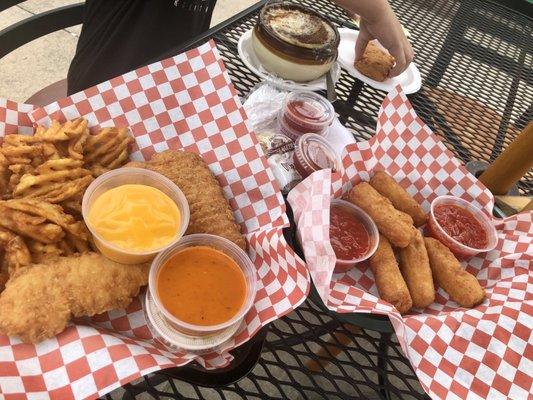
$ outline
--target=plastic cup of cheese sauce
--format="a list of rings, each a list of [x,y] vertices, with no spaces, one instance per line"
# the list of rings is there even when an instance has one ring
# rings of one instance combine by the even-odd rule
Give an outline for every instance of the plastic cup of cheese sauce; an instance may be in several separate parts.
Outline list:
[[[180,348],[193,349],[214,347],[227,339],[227,332],[234,333],[252,306],[256,295],[257,276],[255,266],[245,252],[231,241],[218,236],[207,234],[192,234],[184,237],[177,243],[162,252],[153,260],[149,276],[149,291],[155,307],[149,312],[148,319],[155,334],[166,343]]]
[[[160,174],[149,170],[138,168],[120,168],[101,175],[90,184],[85,193],[82,202],[82,214],[88,228],[92,234],[96,246],[104,256],[114,261],[125,264],[135,264],[149,262],[160,252],[178,242],[187,229],[190,213],[187,201],[183,193],[172,181]],[[106,193],[108,194],[98,203],[98,199]],[[93,210],[93,205],[99,208]]]

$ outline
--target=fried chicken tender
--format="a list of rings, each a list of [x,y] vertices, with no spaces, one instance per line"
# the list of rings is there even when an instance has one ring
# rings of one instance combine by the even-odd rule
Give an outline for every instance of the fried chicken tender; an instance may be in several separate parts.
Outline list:
[[[149,265],[124,265],[113,262],[96,253],[89,253],[78,256],[62,257],[50,261],[50,265],[44,264],[35,264],[22,269],[9,280],[4,291],[0,295],[0,332],[10,336],[19,336],[25,343],[35,343],[54,336],[65,329],[71,317],[90,316],[114,309],[126,307],[139,292],[140,288],[147,284]]]
[[[425,237],[424,240],[429,258],[431,268],[435,282],[450,295],[450,298],[463,307],[471,308],[483,302],[485,295],[485,291],[481,286],[475,276],[463,269],[460,263],[451,251],[443,244],[439,241],[433,238]]]
[[[171,180],[181,189],[188,201],[190,209],[190,221],[186,234],[205,233],[221,236],[233,242],[243,249],[246,249],[246,242],[240,231],[239,227],[236,223],[231,209],[217,180],[201,157],[197,153],[169,150],[154,155],[148,163],[132,162],[126,165],[133,167],[146,168],[162,174]]]

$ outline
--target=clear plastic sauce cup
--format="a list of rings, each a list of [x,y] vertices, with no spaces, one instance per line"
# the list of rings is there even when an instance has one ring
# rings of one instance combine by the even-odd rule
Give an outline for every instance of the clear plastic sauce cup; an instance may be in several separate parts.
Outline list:
[[[91,183],[84,194],[82,202],[82,214],[88,228],[93,236],[95,244],[104,256],[114,261],[125,264],[137,264],[151,261],[158,253],[178,242],[185,232],[189,223],[190,213],[187,201],[183,193],[174,183],[164,176],[156,172],[140,168],[126,168],[128,167],[114,170],[101,175]],[[102,238],[90,223],[88,217],[91,207],[97,198],[109,190],[127,184],[136,184],[150,186],[159,190],[165,194],[176,203],[180,213],[180,224],[173,240],[165,246],[147,251],[135,251],[126,249],[118,246]]]
[[[465,200],[454,196],[439,196],[432,201],[430,208],[430,215],[427,228],[430,235],[448,247],[454,254],[460,258],[468,258],[480,253],[492,250],[496,247],[498,239],[496,230],[491,219],[481,210]],[[440,205],[452,205],[460,207],[467,210],[479,223],[487,235],[487,245],[482,248],[476,248],[470,247],[460,242],[447,233],[439,223],[435,216],[435,208]]]
[[[169,325],[178,332],[190,336],[197,336],[215,335],[223,332],[231,326],[240,323],[253,305],[256,295],[257,279],[256,268],[247,254],[238,246],[226,239],[218,236],[207,234],[192,234],[184,237],[177,243],[162,252],[153,260],[149,276],[149,288],[155,304],[157,308],[164,316]],[[164,306],[159,296],[157,282],[159,272],[166,262],[183,249],[198,246],[205,246],[213,248],[224,253],[235,261],[244,275],[246,284],[246,291],[245,298],[240,308],[234,316],[225,322],[215,325],[198,325],[189,323],[181,320],[168,311]],[[175,345],[180,347],[180,342]]]
[[[305,178],[316,171],[329,168],[334,172],[339,172],[342,168],[342,163],[334,148],[330,145],[326,139],[316,134],[308,133],[299,137],[296,141],[294,149],[293,160],[295,168],[302,178]]]
[[[375,252],[378,246],[379,240],[379,234],[378,229],[375,223],[367,213],[357,206],[347,201],[340,199],[332,199],[331,206],[341,207],[355,218],[362,223],[369,236],[369,248],[363,255],[357,258],[349,259],[343,259],[337,258],[335,269],[335,272],[345,272],[354,267],[358,263],[362,262],[370,258]]]
[[[333,121],[335,114],[333,106],[327,99],[311,91],[294,91],[287,95],[278,116],[278,121],[280,132],[294,140],[306,133],[324,134]]]

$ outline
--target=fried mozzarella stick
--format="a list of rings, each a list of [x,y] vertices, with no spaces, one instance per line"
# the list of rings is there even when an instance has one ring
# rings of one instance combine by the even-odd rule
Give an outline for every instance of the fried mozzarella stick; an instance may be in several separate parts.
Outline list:
[[[463,269],[460,263],[449,249],[437,240],[433,238],[425,237],[424,240],[429,258],[431,268],[436,284],[443,288],[455,302],[464,307],[471,308],[481,303],[485,297],[485,292],[475,277]]]
[[[161,153],[155,154],[148,163],[132,162],[126,166],[146,168],[162,174],[175,183],[182,191],[187,199],[190,210],[190,221],[186,234],[205,233],[221,236],[233,242],[243,249],[246,250],[246,241],[240,232],[240,228],[236,223],[231,209],[216,178],[212,173],[207,165],[199,155],[191,152],[168,150]]]
[[[413,225],[413,219],[408,215],[395,209],[391,202],[385,197],[380,194],[367,182],[362,182],[352,188],[345,197],[346,200],[358,206],[362,209],[373,219],[377,226],[379,231],[389,240],[392,245],[402,248],[407,246],[411,242],[415,235],[416,229]]]
[[[408,287],[414,307],[419,308],[424,308],[430,305],[435,300],[435,291],[428,255],[425,247],[424,240],[421,233],[417,230],[414,240],[406,247],[399,250],[400,260],[400,269]]]
[[[90,316],[114,309],[126,307],[139,292],[140,287],[147,284],[149,265],[122,265],[109,260],[97,253],[86,253],[79,256],[61,257],[55,259],[48,264],[35,264],[19,270],[6,284],[6,288],[0,295],[0,332],[10,336],[19,336],[24,342],[35,343],[54,336],[63,331],[72,317]]]
[[[383,171],[376,171],[370,181],[371,186],[382,195],[389,199],[396,209],[410,215],[414,222],[415,226],[420,227],[426,223],[426,215],[421,207],[406,190],[399,185],[390,175]]]
[[[378,291],[381,298],[395,306],[398,311],[402,314],[406,313],[412,306],[412,300],[407,286],[401,274],[391,246],[386,237],[380,234],[379,242],[377,250],[370,259],[370,266],[374,275],[375,280]]]

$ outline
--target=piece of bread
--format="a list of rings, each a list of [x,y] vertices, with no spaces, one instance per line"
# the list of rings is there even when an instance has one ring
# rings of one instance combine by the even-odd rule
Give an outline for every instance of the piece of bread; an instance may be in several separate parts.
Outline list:
[[[387,79],[390,72],[395,62],[394,58],[389,54],[373,43],[369,41],[362,58],[354,63],[355,68],[364,75],[374,80],[381,82]]]

